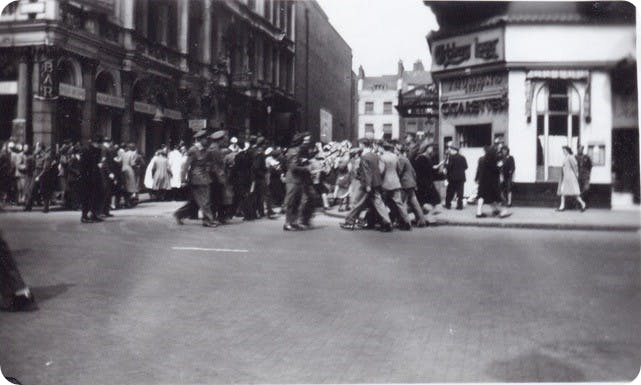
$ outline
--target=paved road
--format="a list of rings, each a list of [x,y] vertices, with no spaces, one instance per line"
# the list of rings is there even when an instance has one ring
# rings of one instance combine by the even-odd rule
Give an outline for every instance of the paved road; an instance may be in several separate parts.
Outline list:
[[[283,234],[280,221],[239,222],[212,231],[193,223],[179,227],[169,217],[173,204],[165,204],[135,211],[116,211],[117,217],[103,224],[80,225],[77,213],[16,213],[0,215],[0,226],[13,249],[25,279],[34,287],[40,310],[29,313],[0,313],[0,364],[4,373],[29,384],[286,383],[544,381],[630,381],[638,374],[641,363],[641,272],[639,233],[629,233],[463,228],[445,227],[387,234],[366,231],[347,232],[337,228],[338,219],[317,217],[315,231]]]

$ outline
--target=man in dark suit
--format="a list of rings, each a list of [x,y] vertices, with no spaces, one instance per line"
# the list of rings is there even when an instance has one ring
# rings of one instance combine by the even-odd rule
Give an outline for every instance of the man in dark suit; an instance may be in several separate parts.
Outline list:
[[[447,171],[447,177],[448,185],[446,191],[445,209],[451,209],[451,202],[455,193],[457,197],[457,210],[463,210],[463,202],[464,186],[466,179],[465,172],[468,167],[465,157],[459,154],[459,149],[454,146],[450,146],[449,153],[449,158],[446,169]]]
[[[216,227],[211,208],[210,191],[212,180],[210,173],[211,165],[211,157],[207,151],[207,135],[205,130],[198,132],[194,137],[197,141],[190,149],[187,154],[187,159],[183,167],[182,176],[183,183],[189,185],[190,197],[188,202],[174,213],[174,217],[179,225],[183,224],[182,220],[190,216],[197,207],[203,212],[203,227]]]
[[[101,158],[101,151],[98,146],[102,139],[97,137],[95,142],[89,141],[85,147],[81,150],[79,164],[79,170],[78,189],[80,196],[82,209],[81,222],[86,223],[102,221],[97,214],[100,207],[102,199],[102,180],[99,165]],[[92,215],[91,219],[88,215],[90,211]]]
[[[286,193],[283,204],[286,214],[286,219],[282,230],[289,231],[299,230],[302,228],[298,225],[299,207],[303,192],[302,187],[302,175],[304,166],[299,164],[299,153],[303,138],[303,134],[297,133],[292,139],[291,147],[289,147],[285,154],[286,162],[286,175],[285,179],[286,187]]]
[[[391,221],[386,207],[382,199],[381,193],[382,179],[379,167],[379,157],[374,151],[372,140],[366,139],[362,139],[361,144],[363,149],[357,173],[357,177],[361,184],[361,188],[354,200],[355,203],[352,210],[348,214],[344,223],[340,224],[341,228],[351,230],[355,229],[355,223],[358,218],[361,211],[371,207],[375,210],[380,218],[381,226],[381,231],[387,232],[392,231]]]

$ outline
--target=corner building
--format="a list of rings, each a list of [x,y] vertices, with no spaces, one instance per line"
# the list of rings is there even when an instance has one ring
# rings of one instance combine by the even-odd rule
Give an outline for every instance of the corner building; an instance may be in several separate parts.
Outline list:
[[[635,8],[626,2],[439,2],[425,1],[437,17],[440,28],[427,36],[432,56],[432,75],[439,86],[439,147],[442,153],[445,143],[452,141],[460,147],[470,166],[467,185],[473,185],[478,158],[483,154],[483,147],[499,139],[509,146],[516,163],[514,198],[515,204],[551,206],[557,201],[556,190],[563,159],[562,146],[569,145],[576,154],[577,146],[584,145],[593,162],[590,205],[605,207],[639,204],[639,155],[635,43]],[[472,186],[466,186],[466,191],[473,191]]]
[[[270,138],[287,137],[298,104],[294,101],[295,2],[274,0],[73,0],[19,0],[11,3],[0,13],[0,141],[12,137],[18,142],[54,144],[64,139],[85,140],[96,134],[108,135],[116,141],[135,142],[149,158],[160,145],[190,139],[194,129],[223,127],[232,133],[261,132]]]

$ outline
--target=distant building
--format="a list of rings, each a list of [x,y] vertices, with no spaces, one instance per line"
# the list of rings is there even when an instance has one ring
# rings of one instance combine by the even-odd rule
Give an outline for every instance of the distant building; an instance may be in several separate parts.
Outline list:
[[[425,70],[420,60],[414,64],[412,71],[405,71],[402,61],[398,62],[397,73],[393,75],[371,76],[366,76],[362,67],[359,68],[358,81],[358,137],[372,137],[378,139],[397,139],[403,136],[408,125],[412,131],[418,130],[418,123],[426,127],[430,123],[413,119],[401,122],[397,109],[399,93],[406,92],[415,88],[431,84],[432,80],[429,72]]]
[[[439,113],[439,143],[454,141],[472,166],[468,171],[468,181],[473,184],[476,161],[481,156],[484,147],[498,140],[509,146],[516,162],[514,203],[551,206],[557,203],[556,190],[563,163],[562,146],[570,146],[575,153],[579,145],[584,145],[592,160],[590,205],[610,207],[625,201],[639,203],[639,142],[637,98],[635,7],[627,2],[477,2],[469,1],[453,2],[425,1],[435,14],[440,28],[427,35],[432,57],[432,75],[440,88]]]
[[[316,0],[294,1],[296,8],[296,43],[295,76],[296,80],[295,97],[299,105],[298,130],[305,130],[311,132],[313,139],[325,142],[336,140],[351,139],[354,133],[352,98],[353,91],[352,68],[352,52],[350,47],[334,28]]]

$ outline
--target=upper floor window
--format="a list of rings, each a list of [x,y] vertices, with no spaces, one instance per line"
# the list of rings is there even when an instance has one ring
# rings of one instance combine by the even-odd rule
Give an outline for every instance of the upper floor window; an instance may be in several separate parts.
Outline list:
[[[256,0],[248,0],[247,4],[248,6],[251,10],[255,10],[256,6]]]
[[[392,102],[384,102],[384,114],[392,114],[393,111],[392,106]]]
[[[366,114],[370,114],[374,112],[374,103],[372,102],[365,102],[365,112]]]

